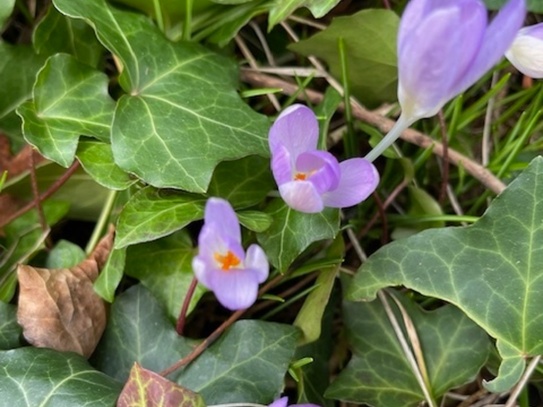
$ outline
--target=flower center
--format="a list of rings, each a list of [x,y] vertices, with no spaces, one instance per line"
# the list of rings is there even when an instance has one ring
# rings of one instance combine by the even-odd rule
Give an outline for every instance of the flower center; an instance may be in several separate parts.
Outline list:
[[[220,268],[225,271],[230,270],[230,269],[239,265],[241,261],[240,260],[235,254],[230,251],[228,251],[225,256],[219,253],[215,253],[214,256],[215,260],[220,264]]]
[[[312,170],[314,171],[304,172],[296,172],[294,175],[294,181],[305,181],[305,180],[316,172],[316,170]]]

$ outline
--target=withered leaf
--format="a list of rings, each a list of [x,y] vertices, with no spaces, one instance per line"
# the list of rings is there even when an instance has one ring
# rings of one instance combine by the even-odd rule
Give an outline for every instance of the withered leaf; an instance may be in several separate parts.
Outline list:
[[[36,268],[25,265],[18,265],[18,276],[20,287],[17,316],[18,323],[22,326],[24,336],[28,342],[37,347],[46,347],[61,351],[72,351],[80,354],[88,358],[94,350],[105,328],[106,322],[106,311],[104,301],[94,292],[93,284],[106,261],[112,247],[114,232],[112,228],[107,235],[103,238],[89,257],[79,264],[71,268],[55,269]]]
[[[135,363],[131,370],[129,378],[123,389],[117,402],[117,407],[134,407],[138,406],[157,407],[204,407],[205,403],[199,395],[174,383],[154,372],[146,369]]]

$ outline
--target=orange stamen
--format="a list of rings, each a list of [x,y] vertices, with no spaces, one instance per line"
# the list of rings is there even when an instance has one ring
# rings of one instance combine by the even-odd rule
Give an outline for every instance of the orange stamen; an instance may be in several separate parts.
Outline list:
[[[298,181],[302,180],[306,180],[307,178],[307,174],[305,173],[296,173],[294,176],[294,180]]]
[[[215,253],[214,256],[215,260],[220,263],[220,266],[222,270],[228,270],[239,265],[241,261],[240,260],[237,256],[230,251],[228,251],[226,255],[218,254],[220,253]]]

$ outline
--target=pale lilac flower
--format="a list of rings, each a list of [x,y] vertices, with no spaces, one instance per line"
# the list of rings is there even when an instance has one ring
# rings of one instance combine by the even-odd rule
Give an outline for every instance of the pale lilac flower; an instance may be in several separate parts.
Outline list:
[[[528,76],[534,78],[543,78],[543,23],[531,26],[522,28],[518,33],[513,43],[505,55],[508,59],[519,71]]]
[[[268,407],[287,407],[288,405],[288,397],[283,397],[279,399],[278,399],[271,403]],[[308,403],[306,404],[298,404],[290,405],[290,407],[319,407],[321,406],[314,404]]]
[[[500,60],[512,43],[523,22],[526,13],[524,0],[511,0],[503,7],[495,18],[488,25],[487,10],[482,0],[410,0],[403,14],[398,35],[399,99],[403,113],[414,120],[435,115],[446,102],[469,87]]]
[[[193,260],[192,264],[196,277],[204,286],[213,291],[219,302],[225,307],[231,310],[247,309],[257,300],[258,286],[268,278],[269,266],[267,258],[261,247],[255,244],[250,245],[246,254],[241,245],[241,230],[236,214],[228,202],[219,198],[211,198],[206,202],[204,223],[198,239],[198,254]]]
[[[366,199],[377,187],[379,180],[378,172],[372,164],[363,158],[353,158],[339,163],[333,155],[326,151],[317,150],[319,132],[317,119],[312,111],[308,107],[297,104],[291,106],[283,111],[272,126],[269,133],[269,143],[272,157],[271,166],[273,174],[279,188],[280,195],[289,206],[301,212],[312,213],[320,212],[326,207],[342,208],[355,205]]]

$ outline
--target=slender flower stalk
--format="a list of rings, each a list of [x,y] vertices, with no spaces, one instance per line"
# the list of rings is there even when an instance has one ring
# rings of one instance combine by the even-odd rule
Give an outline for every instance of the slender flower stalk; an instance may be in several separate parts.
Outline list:
[[[280,195],[290,207],[301,212],[312,213],[320,212],[326,207],[342,208],[355,205],[366,199],[377,187],[379,180],[379,174],[373,165],[365,159],[359,158],[353,158],[340,163],[330,152],[317,150],[318,136],[319,132],[317,119],[311,109],[303,105],[295,104],[284,110],[270,129],[269,142],[272,157],[271,164],[272,171],[279,188]]]
[[[489,25],[487,19],[487,11],[482,0],[411,0],[404,11],[400,25],[398,36],[398,98],[402,112],[397,124],[366,158],[370,162],[376,158],[398,138],[402,132],[419,119],[433,116],[451,99],[468,88],[500,60],[512,43],[523,22],[526,13],[524,0],[509,0]]]
[[[258,286],[267,279],[269,272],[269,265],[265,254],[261,247],[255,244],[251,245],[245,253],[241,245],[241,229],[236,214],[228,202],[219,198],[210,198],[206,203],[204,219],[204,223],[198,239],[199,247],[199,252],[192,262],[193,269],[199,282],[214,292],[219,302],[225,307],[231,310],[241,310],[249,307],[257,300]]]
[[[530,77],[539,79],[543,77],[543,23],[538,24],[522,28],[518,33],[513,43],[505,55],[508,60],[522,73]]]

